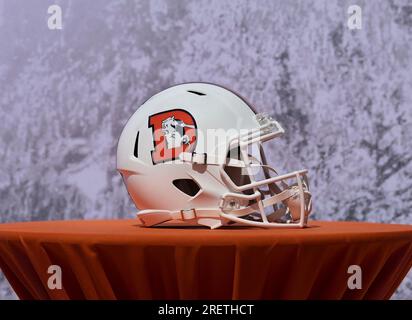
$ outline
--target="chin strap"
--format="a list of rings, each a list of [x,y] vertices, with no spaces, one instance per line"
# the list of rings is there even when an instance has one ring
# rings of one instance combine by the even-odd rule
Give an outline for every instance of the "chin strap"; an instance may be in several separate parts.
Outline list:
[[[176,211],[164,210],[143,210],[137,213],[137,217],[141,221],[143,225],[149,227],[161,224],[168,221],[177,220],[185,221],[188,220],[196,221],[197,224],[206,226],[212,229],[218,228],[223,225],[222,218],[235,221],[229,216],[233,216],[238,223],[238,218],[242,219],[242,223],[248,224],[249,220],[241,218],[255,212],[260,211],[257,203],[247,207],[237,209],[229,206],[230,202],[222,201],[221,206],[215,209],[211,208],[200,208]],[[285,190],[278,194],[263,200],[263,206],[267,207],[293,197],[300,193],[296,189],[292,188]],[[267,217],[274,217],[278,218],[281,212],[285,212],[282,207]]]
[[[222,226],[222,222],[220,220],[220,214],[221,210],[217,209],[190,209],[186,210],[175,211],[163,210],[143,210],[137,213],[137,218],[141,221],[143,225],[149,227],[161,224],[165,222],[175,220],[179,220],[183,221],[196,219],[199,225],[204,225],[213,229]]]

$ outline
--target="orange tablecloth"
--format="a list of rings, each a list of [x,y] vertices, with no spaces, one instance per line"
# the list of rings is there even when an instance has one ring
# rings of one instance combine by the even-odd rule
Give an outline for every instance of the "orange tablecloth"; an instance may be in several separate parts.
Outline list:
[[[17,223],[0,225],[0,266],[19,297],[23,299],[383,299],[389,298],[412,266],[412,226],[346,222],[325,222],[313,221],[310,227],[302,230],[257,229],[245,228],[212,230],[202,229],[142,228],[133,220],[114,220],[110,221],[62,221]],[[50,290],[47,285],[48,275],[47,270],[50,265],[59,265],[62,270],[63,290]],[[349,265],[359,265],[362,269],[362,289],[349,290],[347,286]]]

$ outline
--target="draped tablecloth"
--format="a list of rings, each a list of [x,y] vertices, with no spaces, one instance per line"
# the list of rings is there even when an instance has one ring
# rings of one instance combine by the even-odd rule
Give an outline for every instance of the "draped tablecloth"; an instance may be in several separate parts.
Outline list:
[[[310,227],[303,229],[271,229],[241,228],[212,230],[195,228],[142,228],[135,220],[59,221],[0,224],[0,267],[20,299],[389,299],[412,266],[412,226],[351,222],[330,222],[312,221]],[[348,267],[357,264],[361,271],[361,289],[348,289]],[[48,280],[51,275],[47,272],[50,265],[56,265],[61,268],[62,289],[49,289]]]

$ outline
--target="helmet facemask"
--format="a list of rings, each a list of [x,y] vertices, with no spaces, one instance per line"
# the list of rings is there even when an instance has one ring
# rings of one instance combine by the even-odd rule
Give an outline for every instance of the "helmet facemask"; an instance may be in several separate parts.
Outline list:
[[[278,122],[267,116],[259,114],[255,116],[259,124],[258,128],[232,138],[228,145],[229,153],[238,152],[237,161],[230,161],[219,169],[223,180],[233,192],[223,194],[219,206],[222,211],[221,215],[228,220],[254,226],[267,227],[306,227],[308,215],[311,211],[311,198],[306,170],[302,170],[283,175],[278,175],[275,169],[270,167],[267,163],[262,144],[264,142],[282,135],[284,131]],[[251,147],[259,150],[259,155],[255,156],[248,151]],[[249,181],[240,185],[238,181]],[[234,170],[234,166],[239,168],[242,170]],[[246,200],[247,205],[243,206]]]

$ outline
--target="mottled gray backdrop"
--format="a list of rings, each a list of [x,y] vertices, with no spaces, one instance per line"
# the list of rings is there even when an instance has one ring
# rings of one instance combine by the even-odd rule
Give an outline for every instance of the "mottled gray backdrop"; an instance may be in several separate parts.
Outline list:
[[[389,223],[412,223],[412,123],[412,2],[403,0],[299,1],[170,0],[144,1],[114,1],[0,0],[0,222],[58,219],[130,218],[135,211],[115,167],[115,154],[117,139],[126,120],[147,97],[173,84],[190,81],[214,82],[234,89],[253,102],[258,110],[270,113],[282,123],[287,131],[286,137],[271,148],[269,160],[283,170],[309,168],[315,199],[315,219],[374,221]],[[47,7],[58,3],[63,11],[63,31],[47,29]],[[349,30],[347,9],[352,3],[362,7],[362,30]],[[393,298],[412,299],[412,276],[398,290]],[[4,278],[0,275],[0,298],[15,297]]]

